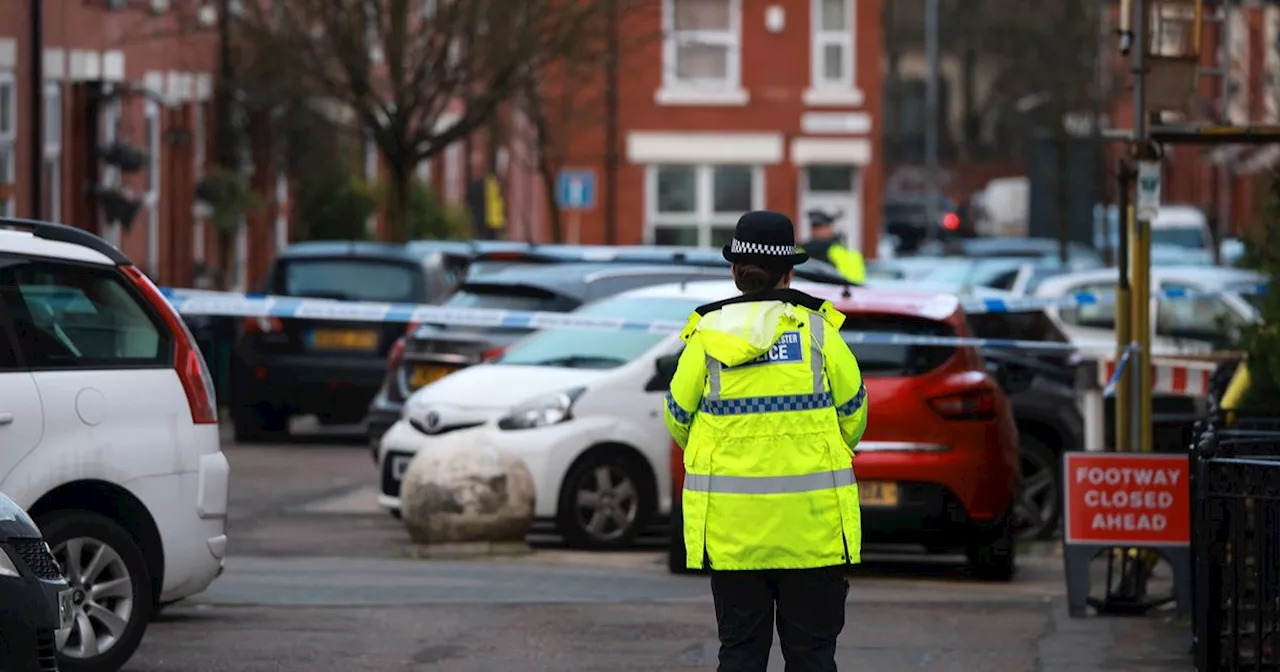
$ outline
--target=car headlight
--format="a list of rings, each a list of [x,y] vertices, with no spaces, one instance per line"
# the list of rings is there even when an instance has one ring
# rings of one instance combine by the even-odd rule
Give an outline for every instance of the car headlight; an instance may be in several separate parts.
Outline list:
[[[18,569],[8,554],[0,547],[0,576],[18,577],[19,575]]]
[[[537,398],[513,409],[509,414],[498,421],[498,428],[505,430],[532,429],[557,424],[570,418],[573,404],[586,388],[578,388],[570,391],[556,393]]]

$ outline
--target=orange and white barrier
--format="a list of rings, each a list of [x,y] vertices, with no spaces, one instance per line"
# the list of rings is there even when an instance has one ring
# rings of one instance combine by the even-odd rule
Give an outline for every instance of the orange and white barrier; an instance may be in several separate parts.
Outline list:
[[[1168,359],[1153,359],[1152,364],[1152,392],[1156,394],[1191,396],[1202,396],[1207,395],[1212,374],[1218,365],[1212,362]],[[1100,386],[1106,389],[1114,376],[1118,364],[1115,360],[1101,362],[1099,368]]]

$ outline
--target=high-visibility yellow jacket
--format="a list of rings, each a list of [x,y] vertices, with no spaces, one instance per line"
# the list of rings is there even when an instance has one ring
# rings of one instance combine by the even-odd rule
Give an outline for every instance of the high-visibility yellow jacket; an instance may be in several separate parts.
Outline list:
[[[815,259],[832,264],[840,274],[846,278],[849,282],[857,284],[864,284],[866,280],[865,259],[859,250],[846,247],[835,239],[823,241],[812,241],[805,243],[801,249]]]
[[[684,450],[685,481],[683,494],[684,536],[689,567],[729,570],[814,568],[860,562],[861,530],[857,483],[851,465],[853,450],[866,428],[867,399],[857,362],[839,332],[845,317],[829,303],[788,288],[702,306],[690,318],[682,334],[686,343],[666,399],[664,417],[673,437]]]

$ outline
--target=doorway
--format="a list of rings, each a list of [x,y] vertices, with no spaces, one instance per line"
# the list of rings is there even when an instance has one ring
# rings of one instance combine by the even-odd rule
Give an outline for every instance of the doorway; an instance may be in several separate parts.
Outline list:
[[[812,210],[819,210],[837,216],[836,229],[843,243],[850,248],[861,250],[863,240],[861,202],[860,173],[855,165],[825,164],[804,166],[800,182],[799,206],[800,240],[809,240],[811,235],[807,213]]]

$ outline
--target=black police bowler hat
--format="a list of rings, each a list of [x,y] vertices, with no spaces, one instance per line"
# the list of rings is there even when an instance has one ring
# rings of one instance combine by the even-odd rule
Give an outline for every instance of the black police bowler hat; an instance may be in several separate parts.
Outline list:
[[[792,267],[807,261],[810,255],[797,251],[793,221],[784,214],[771,211],[752,211],[741,216],[737,223],[733,239],[723,249],[723,257],[730,262],[768,267]]]

